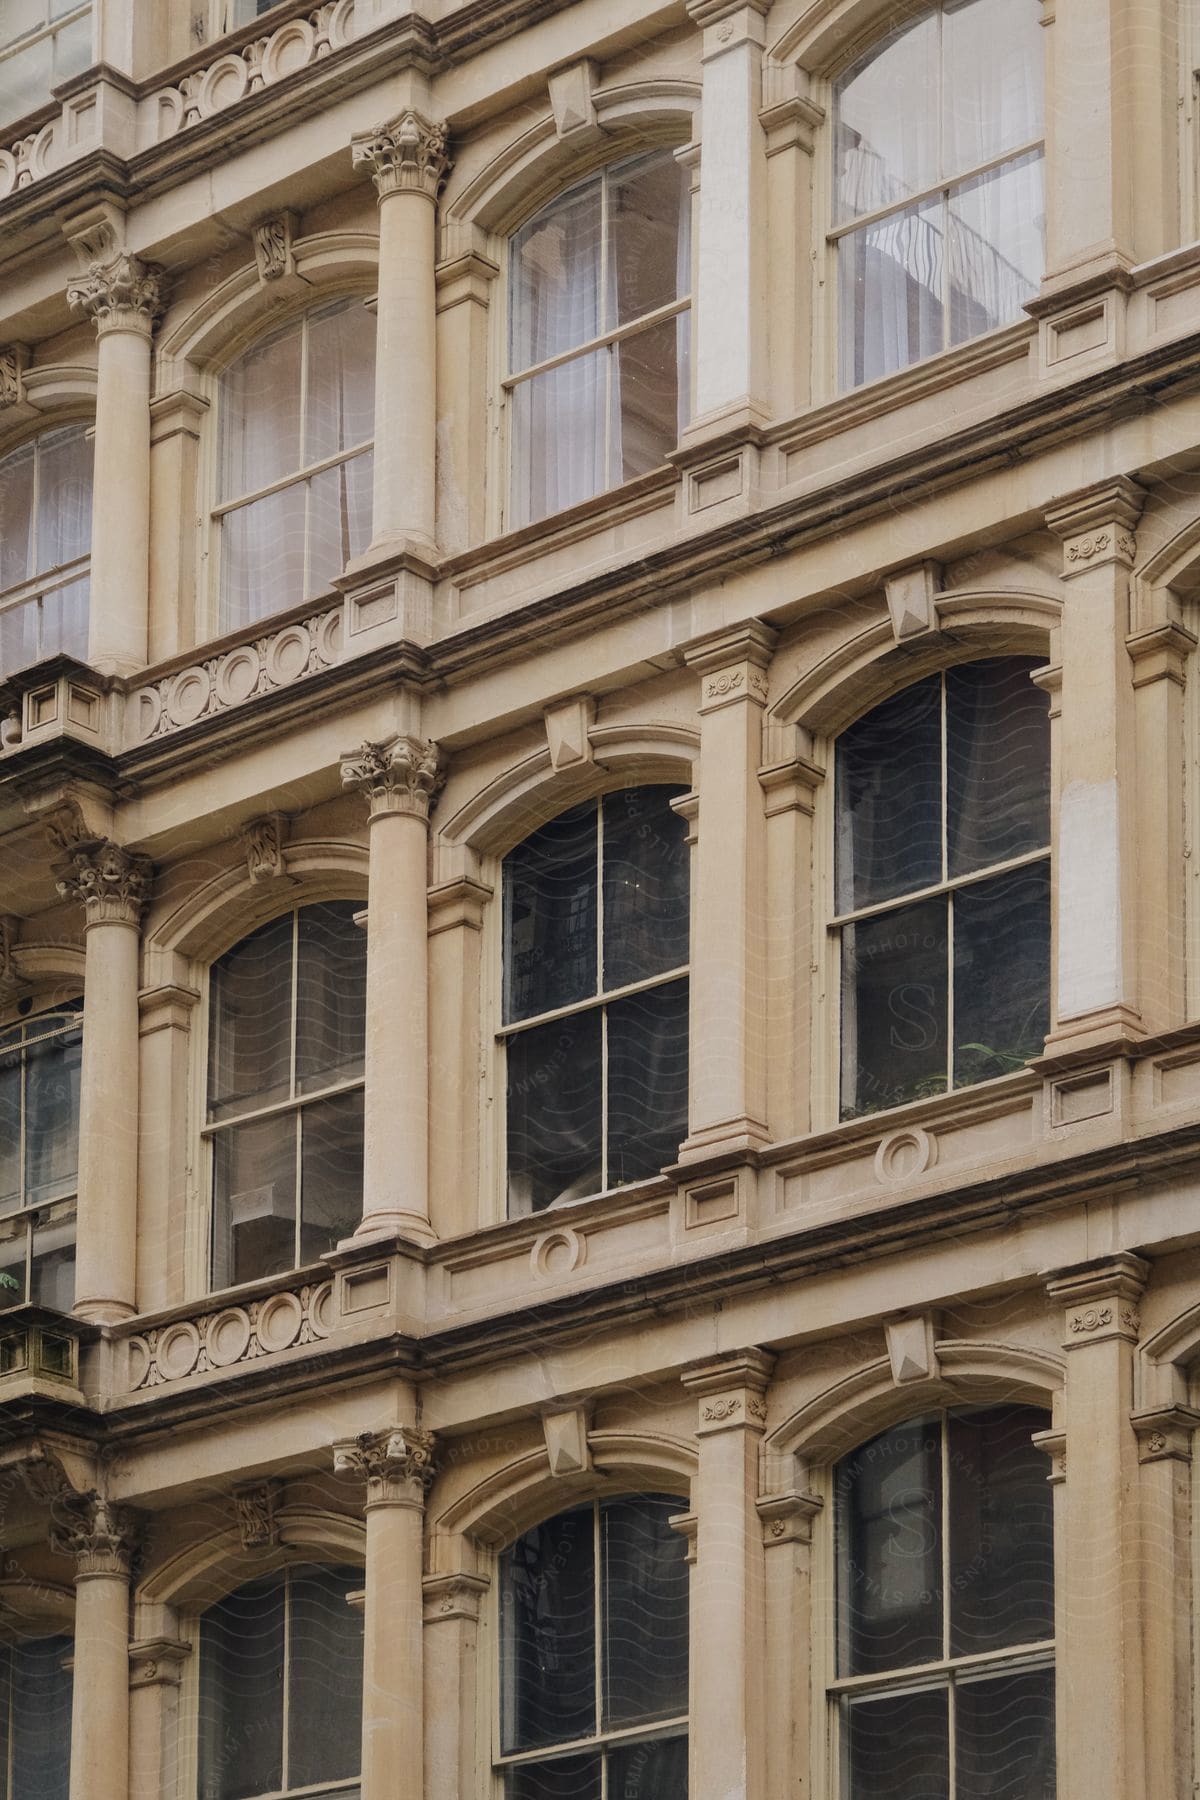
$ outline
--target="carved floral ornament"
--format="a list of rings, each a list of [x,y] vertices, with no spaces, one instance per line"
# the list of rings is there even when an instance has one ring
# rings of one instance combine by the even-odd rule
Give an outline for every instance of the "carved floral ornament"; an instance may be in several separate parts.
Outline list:
[[[449,170],[450,160],[447,154],[447,128],[445,123],[433,124],[410,108],[390,122],[352,139],[353,166],[369,170],[381,200],[397,192],[416,192],[434,200]]]
[[[428,818],[445,778],[439,752],[433,742],[400,734],[391,740],[365,743],[341,759],[342,788],[360,790],[367,799],[371,813],[400,812]]]
[[[70,306],[87,314],[102,333],[110,329],[136,330],[148,333],[164,307],[164,271],[125,252],[120,252],[108,260],[91,262],[85,272],[68,284],[67,299]]]
[[[378,1433],[362,1433],[354,1438],[336,1442],[333,1447],[334,1473],[340,1476],[367,1480],[367,1506],[383,1502],[396,1502],[420,1505],[435,1476],[434,1454],[435,1442],[434,1434],[416,1427],[394,1427]]]
[[[78,1577],[109,1574],[128,1576],[137,1544],[135,1517],[128,1509],[115,1505],[93,1490],[82,1494],[60,1495],[54,1504],[50,1535],[51,1544],[55,1551],[75,1558]]]
[[[150,896],[153,867],[147,857],[132,853],[108,839],[86,839],[70,845],[67,860],[56,869],[58,894],[65,899],[73,899],[84,906],[87,926],[102,923],[122,923],[137,926]]]
[[[24,372],[29,362],[28,346],[17,344],[0,348],[0,411],[19,405],[25,399]]]

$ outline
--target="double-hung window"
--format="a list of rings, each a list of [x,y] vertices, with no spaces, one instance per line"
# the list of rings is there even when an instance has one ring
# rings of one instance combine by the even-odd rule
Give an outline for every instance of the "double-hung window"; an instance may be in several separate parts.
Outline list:
[[[310,1800],[358,1800],[361,1759],[363,1620],[347,1598],[364,1584],[361,1568],[297,1566],[243,1585],[207,1610],[199,1623],[199,1800],[276,1800],[295,1794]]]
[[[83,660],[87,653],[93,457],[89,428],[80,422],[43,432],[0,458],[0,678],[31,665],[56,652],[66,651]]]
[[[511,238],[509,249],[509,526],[519,528],[658,467],[675,444],[688,412],[690,256],[688,178],[666,149],[613,165],[555,198]]]
[[[1026,1406],[955,1410],[893,1426],[836,1466],[837,1614],[836,1676],[828,1687],[841,1800],[1054,1800],[1054,1635],[1052,1505],[1045,1458],[1030,1439],[1049,1424],[1048,1415]]]
[[[80,0],[4,0],[0,8],[0,127],[49,101],[52,88],[88,67],[93,62],[93,7],[89,0],[80,5]]]
[[[504,1779],[504,1800],[687,1800],[688,1574],[684,1543],[668,1522],[680,1503],[663,1496],[606,1499],[555,1517],[525,1533],[500,1559],[501,1696],[498,1764]]]
[[[67,1800],[69,1787],[72,1695],[71,1659],[74,1641],[67,1635],[23,1639],[0,1648],[0,1800]]]
[[[255,344],[225,371],[220,383],[220,463],[218,501],[214,514],[220,565],[219,632],[230,631],[330,591],[332,579],[370,543],[374,414],[375,324],[363,301],[346,299],[310,312]]]
[[[949,0],[914,19],[907,19],[848,67],[834,84],[833,246],[837,265],[839,386],[845,391],[1022,317],[1022,306],[1038,290],[1043,262],[1043,41],[1038,0]]]
[[[81,1001],[26,1018],[0,1032],[0,1308],[29,1301],[69,1313],[74,1301],[75,1228],[78,1158],[79,1086],[82,1034]]]
[[[1033,659],[1006,656],[957,666],[900,690],[842,733],[835,746],[835,935],[840,959],[841,1112],[852,1117],[1004,1075],[1040,1053],[1049,1024],[1050,858],[1048,698],[1030,681]]]
[[[329,902],[306,906],[264,924],[223,956],[210,973],[208,1136],[213,1162],[213,1285],[217,1288],[284,1271],[313,1261],[355,1230],[362,1212],[363,1076],[366,968],[365,935],[354,921],[354,902]]]
[[[507,1067],[507,1153],[509,1212],[515,1216],[648,1177],[675,1159],[687,1120],[689,892],[686,827],[669,805],[678,788],[647,786],[612,793],[564,812],[511,851],[504,861],[504,1045]]]

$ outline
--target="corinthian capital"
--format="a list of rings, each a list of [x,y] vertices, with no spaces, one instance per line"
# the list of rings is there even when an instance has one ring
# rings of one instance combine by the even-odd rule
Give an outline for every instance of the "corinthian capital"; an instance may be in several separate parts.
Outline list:
[[[378,1433],[363,1433],[354,1438],[335,1442],[333,1448],[335,1475],[366,1480],[366,1505],[388,1504],[422,1506],[425,1493],[434,1478],[434,1434],[415,1427],[394,1427]]]
[[[128,1509],[117,1506],[93,1491],[61,1497],[55,1502],[50,1532],[51,1545],[57,1552],[74,1557],[78,1578],[94,1575],[128,1575],[136,1546],[137,1533],[134,1516]]]
[[[83,274],[68,283],[67,296],[69,305],[84,312],[93,320],[101,334],[112,329],[134,330],[149,334],[162,308],[164,279],[162,270],[127,253],[121,252],[108,260],[91,262]]]
[[[357,135],[352,140],[353,166],[368,168],[381,199],[397,192],[408,191],[420,193],[434,201],[451,164],[446,152],[447,132],[445,123],[433,124],[411,109],[371,132]]]
[[[58,893],[64,898],[73,899],[84,906],[87,926],[114,922],[138,926],[150,893],[152,866],[148,858],[128,851],[108,839],[87,839],[71,844],[66,860],[56,868]]]
[[[364,743],[358,750],[346,754],[341,761],[342,787],[358,789],[367,799],[371,815],[387,812],[398,812],[428,818],[444,778],[438,750],[432,742],[398,734],[394,739],[378,743]]]

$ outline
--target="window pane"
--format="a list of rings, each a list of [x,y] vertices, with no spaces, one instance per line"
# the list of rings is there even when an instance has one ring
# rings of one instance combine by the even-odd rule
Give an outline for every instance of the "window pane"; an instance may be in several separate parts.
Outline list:
[[[909,686],[876,707],[838,736],[836,748],[836,829],[835,878],[837,911],[848,912],[936,883],[941,876],[941,683],[936,675]]]
[[[839,1675],[873,1674],[940,1658],[943,1652],[942,1609],[940,1425],[935,1421],[912,1420],[882,1433],[838,1464],[836,1483],[838,1526]]]
[[[57,1636],[22,1643],[11,1649],[12,1685],[12,1754],[11,1793],[14,1800],[67,1800],[69,1782],[72,1678],[61,1664],[74,1653],[71,1637]]]
[[[505,1770],[505,1800],[601,1800],[601,1760],[599,1756],[580,1756],[576,1755],[541,1764],[516,1766]]]
[[[688,177],[669,151],[610,174],[608,221],[608,299],[605,326],[624,324],[689,293],[690,267],[688,256]]]
[[[82,426],[45,434],[39,441],[37,561],[38,572],[49,570],[90,552],[93,449]]]
[[[313,1569],[292,1574],[290,1600],[288,1786],[294,1788],[357,1775],[361,1761],[363,1637],[363,1615],[347,1604],[346,1595],[363,1587],[365,1577],[360,1569]]]
[[[369,452],[313,476],[308,484],[308,572],[304,593],[310,598],[331,591],[334,578],[341,575],[346,565],[367,547],[371,534],[373,459]]]
[[[564,1514],[526,1532],[501,1558],[502,1748],[507,1753],[588,1735],[595,1729],[594,1514],[590,1506]],[[561,1790],[551,1787],[542,1790],[549,1796]]]
[[[956,344],[1023,317],[1023,305],[1038,291],[1043,263],[1044,219],[1042,154],[1038,152],[952,190],[949,200],[948,263],[951,343]]]
[[[1031,1442],[1032,1433],[1048,1428],[1048,1416],[1034,1408],[1017,1407],[951,1415],[949,1424],[951,1595],[951,1655],[967,1655],[1050,1638],[1054,1634],[1053,1533],[1051,1490],[1046,1479],[1045,1456]]]
[[[219,1287],[285,1272],[296,1266],[295,1230],[296,1114],[289,1113],[223,1130],[213,1140],[214,1180],[214,1285]]]
[[[1042,135],[1043,123],[1044,36],[1034,0],[971,0],[966,4],[946,6],[943,16],[943,174],[952,177]]]
[[[608,485],[631,479],[659,467],[677,444],[679,432],[678,333],[676,319],[669,319],[636,334],[613,347],[612,436],[609,458]]]
[[[601,1153],[602,1117],[601,1015],[598,1009],[554,1021],[512,1037],[507,1041],[507,1129],[509,1214],[515,1216],[539,1210],[560,1199],[576,1198],[599,1192],[603,1184]]]
[[[75,1270],[76,1206],[70,1203],[55,1207],[46,1222],[34,1226],[30,1275],[30,1298],[34,1303],[65,1313],[70,1311],[74,1302]]]
[[[515,529],[593,497],[606,487],[605,446],[606,383],[610,352],[603,350],[582,355],[519,384],[511,394],[511,527]]]
[[[74,1193],[77,1177],[81,1030],[75,1030],[64,1040],[31,1045],[26,1054],[26,1204],[39,1204]]]
[[[221,437],[221,499],[228,501],[257,490],[298,471],[301,466],[301,324],[298,320],[279,333],[254,346],[223,375],[220,391]]]
[[[23,1215],[0,1222],[0,1310],[24,1303],[26,1297],[27,1265],[29,1234],[28,1215]]]
[[[257,929],[223,956],[213,968],[210,983],[209,1058],[208,1084],[210,1120],[224,1119],[251,1106],[262,1106],[290,1096],[293,916],[285,913]]]
[[[604,1640],[604,1727],[615,1728],[686,1714],[688,1706],[688,1640],[689,1574],[684,1541],[667,1522],[683,1503],[668,1499],[642,1498],[606,1503],[601,1509],[601,1522]]]
[[[953,897],[955,993],[954,1082],[957,1088],[1007,1073],[1042,1052],[1049,1025],[1050,875],[1048,860],[963,888]]]
[[[301,482],[226,514],[221,521],[221,576],[220,631],[231,631],[276,612],[295,606],[307,597],[304,572],[306,484]]]
[[[608,1800],[687,1800],[688,1747],[686,1737],[676,1737],[638,1742],[613,1751],[608,1757]]]
[[[597,806],[592,801],[562,814],[524,839],[504,860],[505,1022],[512,1022],[593,996],[597,987]]]
[[[1049,799],[1049,697],[1032,684],[1028,671],[1038,666],[1035,658],[1003,658],[962,665],[946,671],[947,738],[947,856],[950,876],[962,875],[1049,845],[1050,834]]]
[[[960,1682],[956,1692],[956,1800],[1054,1800],[1056,1790],[1053,1669],[1047,1668],[978,1681]]]
[[[608,1100],[609,1112],[607,1186],[613,1187],[650,1176],[677,1159],[678,1149],[687,1133],[688,1076],[688,981],[682,980],[626,997],[608,1007]]]
[[[945,259],[945,205],[940,198],[890,214],[838,240],[839,343],[840,385],[844,390],[881,377],[940,351],[944,345],[943,304]]]
[[[948,1723],[947,1693],[944,1688],[843,1701],[843,1726],[848,1773],[847,1789],[851,1800],[949,1800]]]
[[[21,1162],[21,1094],[22,1078],[20,1050],[13,1047],[0,1054],[0,1215],[21,1206],[22,1173]]]
[[[373,435],[376,326],[374,318],[360,300],[308,317],[308,349],[305,463],[312,463],[369,441]]]
[[[932,185],[937,179],[937,56],[939,17],[932,11],[875,46],[837,81],[835,92],[836,147],[835,196],[836,222],[840,223],[903,200],[907,195]]]
[[[354,922],[354,915],[362,910],[360,902],[338,901],[303,907],[298,916],[296,1090],[303,1093],[363,1075],[366,987],[366,932]]]
[[[34,551],[33,534],[34,445],[28,442],[0,461],[0,592],[21,583],[32,576]],[[3,83],[6,64],[0,62],[0,84]]]
[[[39,658],[39,602],[35,599],[17,606],[10,606],[0,613],[0,673],[7,674],[32,665]]]
[[[0,123],[8,123],[39,107],[49,100],[52,81],[52,40],[46,37],[0,61]]]
[[[89,16],[65,27],[55,35],[54,78],[55,85],[65,81],[90,66],[93,60],[92,49],[92,23]]]
[[[670,800],[686,791],[681,787],[650,786],[627,789],[605,797],[602,803],[603,833],[604,987],[611,989],[687,964],[689,937],[689,854],[686,822],[671,810]]]
[[[39,655],[45,657],[61,650],[82,660],[87,660],[90,577],[85,575],[80,579],[43,595],[41,606]]]
[[[306,1106],[301,1115],[302,1149],[302,1209],[301,1260],[307,1263],[334,1248],[340,1240],[350,1236],[362,1220],[363,1094],[360,1089]]]
[[[209,1609],[200,1620],[199,1800],[245,1800],[282,1787],[284,1578],[273,1577],[244,1586]]]
[[[45,0],[6,0],[3,9],[0,13],[0,48],[6,47],[29,33],[42,27],[46,22]]]
[[[871,1112],[946,1090],[948,985],[947,902],[939,897],[842,928],[841,1090],[843,1116]]]
[[[600,332],[601,177],[597,176],[555,199],[512,237],[510,248],[510,371],[514,374],[549,357],[578,347]]]

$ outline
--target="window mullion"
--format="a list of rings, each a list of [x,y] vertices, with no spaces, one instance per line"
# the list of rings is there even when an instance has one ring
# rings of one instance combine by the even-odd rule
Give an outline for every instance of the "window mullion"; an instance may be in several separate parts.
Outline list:
[[[601,1510],[599,1501],[593,1501],[594,1532],[594,1601],[594,1692],[595,1736],[599,1744],[606,1723],[603,1710],[603,1669],[606,1647],[605,1641],[606,1625],[602,1603],[602,1578],[603,1546],[601,1524]],[[606,1759],[601,1752],[602,1768]]]

